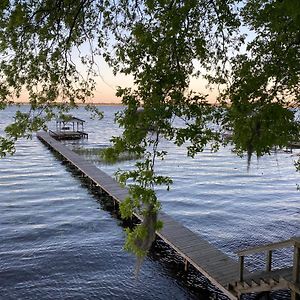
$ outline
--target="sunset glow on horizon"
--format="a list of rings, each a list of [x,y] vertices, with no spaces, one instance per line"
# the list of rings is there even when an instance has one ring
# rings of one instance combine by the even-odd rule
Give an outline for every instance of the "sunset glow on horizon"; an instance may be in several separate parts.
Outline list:
[[[93,78],[96,83],[96,87],[93,93],[94,95],[93,97],[86,99],[85,103],[104,104],[121,104],[121,98],[116,96],[117,89],[119,86],[123,88],[129,88],[134,86],[134,81],[132,76],[128,75],[120,74],[114,75],[112,70],[107,64],[107,63],[100,59],[98,68],[97,72],[98,76]],[[189,89],[195,92],[206,94],[208,95],[207,100],[211,103],[216,103],[217,93],[216,89],[210,90],[206,87],[207,83],[203,79],[199,78],[191,78],[190,85]],[[25,91],[23,91],[19,98],[14,98],[14,102],[19,103],[29,103],[28,97],[28,93]],[[85,71],[82,65],[78,62],[78,70],[84,74]]]

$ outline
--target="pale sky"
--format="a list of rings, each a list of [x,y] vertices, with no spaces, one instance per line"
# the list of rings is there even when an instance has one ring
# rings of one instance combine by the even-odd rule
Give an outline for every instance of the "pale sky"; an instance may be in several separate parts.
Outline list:
[[[114,76],[112,71],[108,65],[101,59],[98,65],[98,71],[99,75],[95,78],[96,82],[96,90],[94,91],[94,95],[91,99],[87,99],[87,103],[120,103],[122,99],[115,97],[116,91],[118,86],[125,87],[133,87],[133,80],[132,76],[127,76],[120,74]],[[208,99],[210,103],[215,103],[216,99],[217,91],[211,91],[206,88],[206,84],[203,79],[199,78],[192,78],[191,81],[190,89],[194,91],[209,94]],[[23,92],[20,98],[15,100],[18,102],[28,102],[28,97],[26,92]],[[84,73],[84,69],[80,65],[78,62],[80,72]]]
[[[99,65],[99,69],[100,75],[96,79],[97,85],[94,98],[90,101],[96,103],[120,103],[120,98],[115,97],[116,90],[118,86],[125,87],[133,87],[133,80],[132,76],[127,76],[120,74],[114,76],[112,71],[109,67],[105,62],[101,61],[101,65]],[[217,89],[211,91],[206,88],[206,83],[203,79],[199,78],[192,78],[191,80],[190,89],[194,91],[209,94],[208,98],[209,102],[214,103],[216,102],[217,93]]]
[[[95,103],[113,103],[120,102],[120,99],[115,96],[117,86],[126,87],[133,87],[133,80],[131,76],[120,75],[114,76],[109,69],[106,69],[101,72],[101,77],[96,78],[97,85],[94,98],[91,101]],[[190,87],[193,91],[206,93],[209,94],[208,99],[210,102],[214,103],[217,95],[216,91],[209,91],[206,87],[206,83],[201,79],[192,78]]]

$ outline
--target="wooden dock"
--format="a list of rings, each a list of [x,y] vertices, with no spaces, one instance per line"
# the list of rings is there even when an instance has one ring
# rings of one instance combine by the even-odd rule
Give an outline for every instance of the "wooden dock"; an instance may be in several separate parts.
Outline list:
[[[239,253],[239,262],[235,261],[193,232],[163,212],[160,212],[158,218],[164,222],[163,229],[156,234],[175,250],[180,255],[184,258],[186,269],[189,263],[192,265],[206,277],[220,290],[230,299],[235,300],[240,298],[242,294],[254,292],[260,292],[286,288],[292,290],[292,299],[298,299],[299,290],[300,252],[300,239],[296,238],[284,243],[284,246],[292,246],[295,248],[294,261],[294,267],[288,270],[284,269],[273,271],[271,269],[272,251],[283,245],[268,245],[268,248],[250,250],[246,250]],[[122,202],[128,196],[128,192],[126,188],[120,186],[118,182],[111,177],[52,137],[46,132],[40,132],[36,135],[41,141],[53,150],[58,153],[69,163],[78,169],[83,175],[87,177],[100,189],[112,197],[113,201]],[[250,273],[244,266],[244,257],[250,253],[262,251],[268,251],[267,260],[267,270],[259,273]]]
[[[82,131],[55,131],[49,130],[50,135],[57,140],[75,140],[84,139],[84,138],[88,139],[88,134]]]

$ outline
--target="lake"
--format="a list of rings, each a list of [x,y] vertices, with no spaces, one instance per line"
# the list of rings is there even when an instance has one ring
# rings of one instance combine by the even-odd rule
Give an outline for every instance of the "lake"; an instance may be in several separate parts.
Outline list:
[[[34,136],[32,140],[19,140],[16,154],[0,160],[0,299],[191,299],[225,299],[198,272],[185,273],[180,258],[174,256],[172,250],[158,240],[145,261],[138,279],[133,276],[135,258],[122,249],[124,241],[123,222],[118,219],[105,198],[90,191],[86,183],[73,173],[42,144]],[[296,186],[300,178],[293,164],[297,158],[296,153],[278,152],[253,161],[248,172],[246,158],[240,158],[233,154],[230,146],[213,153],[208,149],[193,159],[187,157],[185,149],[176,147],[169,142],[162,141],[162,146],[168,150],[169,156],[157,166],[161,174],[170,174],[174,182],[169,192],[163,189],[157,191],[164,211],[235,259],[237,251],[248,247],[287,239],[300,233],[299,218],[300,214],[299,193]],[[102,106],[105,116],[101,121],[91,120],[87,112],[81,107],[73,114],[86,120],[86,129],[90,139],[66,144],[73,149],[105,148],[110,145],[110,136],[120,134],[121,130],[113,122],[114,113],[123,107],[111,106]],[[92,157],[85,157],[94,161],[95,165],[112,176],[118,168],[132,169],[133,161],[124,161],[114,165],[108,165]],[[12,107],[5,111],[0,111],[0,133],[10,121],[16,108]],[[275,266],[290,265],[290,252],[279,252],[274,254]],[[258,256],[247,262],[248,269],[255,269],[263,264],[263,258]],[[275,293],[273,299],[289,299],[289,295],[285,293]]]

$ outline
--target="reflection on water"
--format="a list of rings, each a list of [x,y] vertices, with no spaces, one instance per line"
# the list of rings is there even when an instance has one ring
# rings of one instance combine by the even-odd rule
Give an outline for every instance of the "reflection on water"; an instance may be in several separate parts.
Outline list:
[[[98,147],[86,148],[83,146],[72,145],[72,150],[83,157],[87,160],[97,163],[97,162],[107,164],[111,164],[115,165],[115,161],[111,162],[106,159],[104,159],[104,150],[108,148],[107,146],[103,147]],[[124,161],[128,162],[129,161],[133,161],[132,164],[135,164],[134,159],[135,161],[138,157],[138,156],[132,153],[126,152],[122,152],[119,156],[117,160],[118,163]]]
[[[196,272],[185,273],[179,257],[174,258],[172,250],[160,242],[156,243],[144,265],[139,280],[133,278],[134,258],[122,250],[124,239],[122,222],[116,218],[105,198],[90,191],[84,183],[33,137],[33,141],[19,141],[16,155],[0,161],[0,299],[209,299],[213,294],[207,294],[206,289],[212,290],[208,282]],[[250,246],[286,239],[294,235],[299,235],[299,192],[295,188],[300,179],[293,166],[294,157],[287,153],[278,153],[253,162],[248,173],[246,160],[233,156],[229,147],[213,154],[208,150],[193,159],[187,158],[184,149],[176,148],[168,142],[162,142],[169,152],[169,157],[159,165],[160,173],[173,175],[174,183],[170,192],[159,188],[158,195],[166,212],[234,258],[237,250]],[[116,107],[104,107],[105,117],[101,122],[89,120],[86,112],[82,109],[76,114],[86,120],[89,139],[68,146],[86,149],[101,149],[108,146],[110,137],[121,132],[113,123],[113,117]],[[108,165],[97,160],[96,165],[111,175],[119,168],[130,169],[133,161],[123,161],[115,165]],[[275,266],[289,265],[289,254],[283,252],[275,254]],[[263,263],[263,257],[259,256],[247,262],[249,268],[256,268]],[[9,113],[0,112],[0,131],[9,120]],[[279,294],[273,299],[288,299],[287,294]]]

